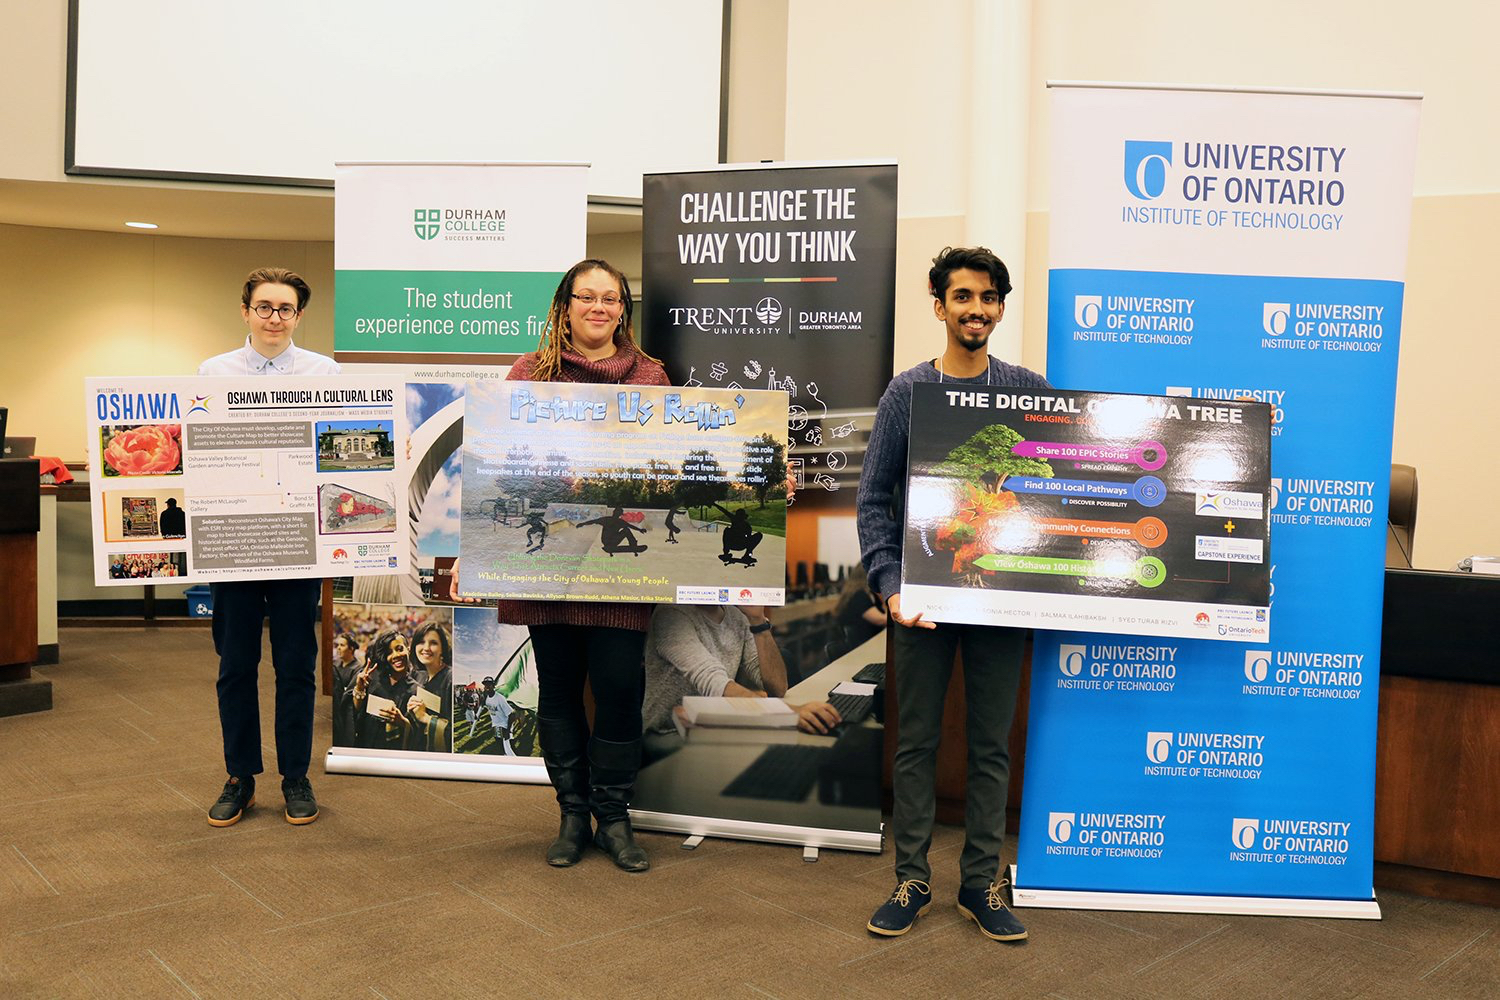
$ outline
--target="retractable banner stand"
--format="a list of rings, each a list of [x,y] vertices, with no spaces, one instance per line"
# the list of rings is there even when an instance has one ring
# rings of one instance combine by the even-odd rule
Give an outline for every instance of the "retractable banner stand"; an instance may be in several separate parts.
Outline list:
[[[646,175],[643,186],[643,300],[647,349],[663,359],[674,384],[688,388],[784,391],[789,398],[788,450],[772,467],[773,486],[749,506],[758,512],[783,507],[786,552],[801,546],[793,592],[831,590],[841,567],[859,564],[852,511],[866,444],[879,399],[892,375],[897,169],[891,162],[853,164],[719,165],[703,170]],[[850,722],[829,734],[800,733],[771,719],[692,725],[693,700],[718,694],[721,685],[678,661],[672,628],[709,636],[702,609],[665,608],[658,610],[647,649],[647,757],[632,803],[633,821],[641,828],[786,843],[879,851],[881,725],[876,717],[852,718],[875,701],[873,686],[851,680],[860,666],[884,655],[869,644],[829,663],[836,630],[813,616],[778,628],[775,637],[789,661],[789,704],[843,699]],[[670,710],[682,738],[677,744],[660,716]],[[798,486],[790,502],[779,482],[789,474]],[[726,592],[722,603],[767,603]],[[818,535],[797,537],[798,525],[818,525]]]
[[[408,572],[335,581],[335,632],[353,636],[353,663],[334,662],[334,743],[325,764],[330,772],[544,782],[535,727],[537,684],[526,628],[499,625],[492,605],[456,600],[452,586],[459,550],[465,386],[503,379],[513,356],[535,349],[554,290],[563,273],[586,254],[586,164],[405,163],[342,163],[337,166],[335,349],[346,370],[386,371],[402,380],[410,433],[397,447],[409,460],[401,543]],[[393,669],[389,650],[379,649],[362,698],[352,697],[358,675],[370,665],[372,639],[392,628],[411,646],[405,670]],[[435,624],[441,636],[423,647]]]
[[[325,762],[329,771],[407,776],[545,782],[536,739],[537,681],[526,627],[499,624],[493,604],[457,600],[453,593],[453,568],[458,564],[462,453],[466,385],[499,382],[509,369],[502,365],[408,367],[390,364],[350,364],[344,370],[381,371],[401,380],[406,424],[411,430],[400,451],[408,458],[403,491],[409,516],[402,522],[400,536],[410,569],[400,574],[334,579],[334,635],[352,637],[353,664],[343,661],[343,644],[335,640],[333,745]],[[412,647],[404,676],[391,676],[384,686],[407,688],[402,714],[389,733],[371,723],[385,703],[352,697],[358,673],[369,665],[371,641],[383,630],[396,629]],[[435,710],[416,712],[410,698],[431,700]],[[437,626],[437,649],[421,642]]]
[[[784,390],[789,394],[792,443],[788,465],[798,484],[794,503],[852,507],[865,446],[879,399],[892,376],[897,167],[893,164],[719,166],[708,170],[646,175],[643,200],[643,262],[648,345],[665,363],[675,385]]]
[[[391,163],[341,163],[336,165],[335,268],[336,272],[335,349],[340,354],[471,355],[524,353],[536,349],[553,292],[563,273],[584,255],[587,202],[585,164]]]
[[[1270,490],[1265,512],[1271,541],[1269,639],[1255,638],[1208,606],[1194,619],[1202,640],[1053,631],[1037,634],[1015,899],[1022,905],[1379,918],[1372,887],[1375,751],[1384,543],[1397,364],[1419,104],[1412,96],[1208,91],[1069,85],[1053,88],[1048,378],[1062,388],[1262,402],[1272,407]],[[1207,489],[1195,502],[1197,519],[1222,535],[1258,516]],[[1222,457],[1209,450],[1195,457],[1203,479]]]

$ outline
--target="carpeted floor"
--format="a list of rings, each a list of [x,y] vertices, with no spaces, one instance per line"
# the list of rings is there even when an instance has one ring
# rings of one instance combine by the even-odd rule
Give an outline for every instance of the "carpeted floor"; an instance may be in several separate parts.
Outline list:
[[[627,876],[594,852],[575,870],[550,870],[540,857],[557,824],[549,788],[323,775],[317,762],[330,740],[326,712],[316,730],[313,781],[324,813],[318,823],[296,829],[283,821],[270,741],[270,670],[263,671],[262,698],[270,776],[259,786],[260,804],[238,826],[216,831],[203,818],[224,780],[207,629],[65,629],[61,664],[40,671],[54,682],[54,711],[0,720],[0,997],[653,997],[1225,997],[1500,997],[1500,911],[1382,891],[1382,922],[1022,910],[1033,939],[1010,946],[987,941],[953,908],[961,830],[939,827],[933,847],[937,904],[904,939],[875,940],[863,924],[893,885],[890,857],[827,851],[812,865],[794,848],[711,840],[692,853],[679,850],[679,837],[643,834],[655,868]]]

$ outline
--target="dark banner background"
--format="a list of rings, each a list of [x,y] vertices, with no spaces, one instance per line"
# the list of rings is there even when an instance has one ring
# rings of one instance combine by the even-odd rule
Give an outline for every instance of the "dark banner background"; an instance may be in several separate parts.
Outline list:
[[[674,384],[786,390],[790,397],[791,471],[798,476],[797,506],[851,507],[875,407],[892,375],[897,171],[894,165],[869,166],[779,167],[646,175],[643,194],[643,338],[648,351],[664,360]]]

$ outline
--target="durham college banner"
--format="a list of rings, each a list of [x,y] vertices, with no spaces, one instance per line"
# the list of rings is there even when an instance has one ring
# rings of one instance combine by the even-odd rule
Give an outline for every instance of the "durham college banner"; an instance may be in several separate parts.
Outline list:
[[[536,348],[551,297],[562,274],[582,256],[586,225],[586,164],[395,163],[339,163],[336,174],[336,275],[335,348],[342,361],[369,354],[440,355],[522,354]]]
[[[508,357],[535,349],[551,296],[563,272],[585,254],[586,166],[564,164],[414,163],[340,163],[337,171],[335,349],[346,370],[386,371],[401,378],[409,432],[397,445],[397,453],[409,458],[400,542],[409,559],[408,573],[335,580],[334,733],[326,767],[332,772],[544,782],[536,733],[537,682],[526,628],[498,624],[493,606],[460,603],[452,597],[452,570],[458,559],[465,385],[504,378]],[[412,648],[404,671],[376,637],[392,629]],[[356,679],[372,665],[369,697],[351,697]],[[376,714],[393,705],[402,717],[390,725]]]
[[[1083,633],[1037,635],[1016,900],[1023,905],[1379,917],[1372,890],[1375,737],[1385,528],[1397,363],[1419,103],[1410,97],[1226,92],[1069,86],[1054,89],[1048,380],[1077,389],[1262,401],[1274,407],[1269,522],[1274,554],[1269,642],[1138,639]],[[1235,625],[1206,612],[1198,617],[1204,637],[1232,638]],[[1203,509],[1217,523],[1262,516]]]

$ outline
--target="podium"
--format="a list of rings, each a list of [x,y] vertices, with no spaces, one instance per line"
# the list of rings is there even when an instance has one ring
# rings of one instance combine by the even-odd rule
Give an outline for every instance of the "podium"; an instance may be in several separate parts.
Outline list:
[[[31,667],[38,657],[37,560],[37,541],[40,528],[40,476],[38,459],[0,459],[0,612],[5,618],[0,624],[0,717],[49,710],[52,706],[51,681],[32,676]]]

